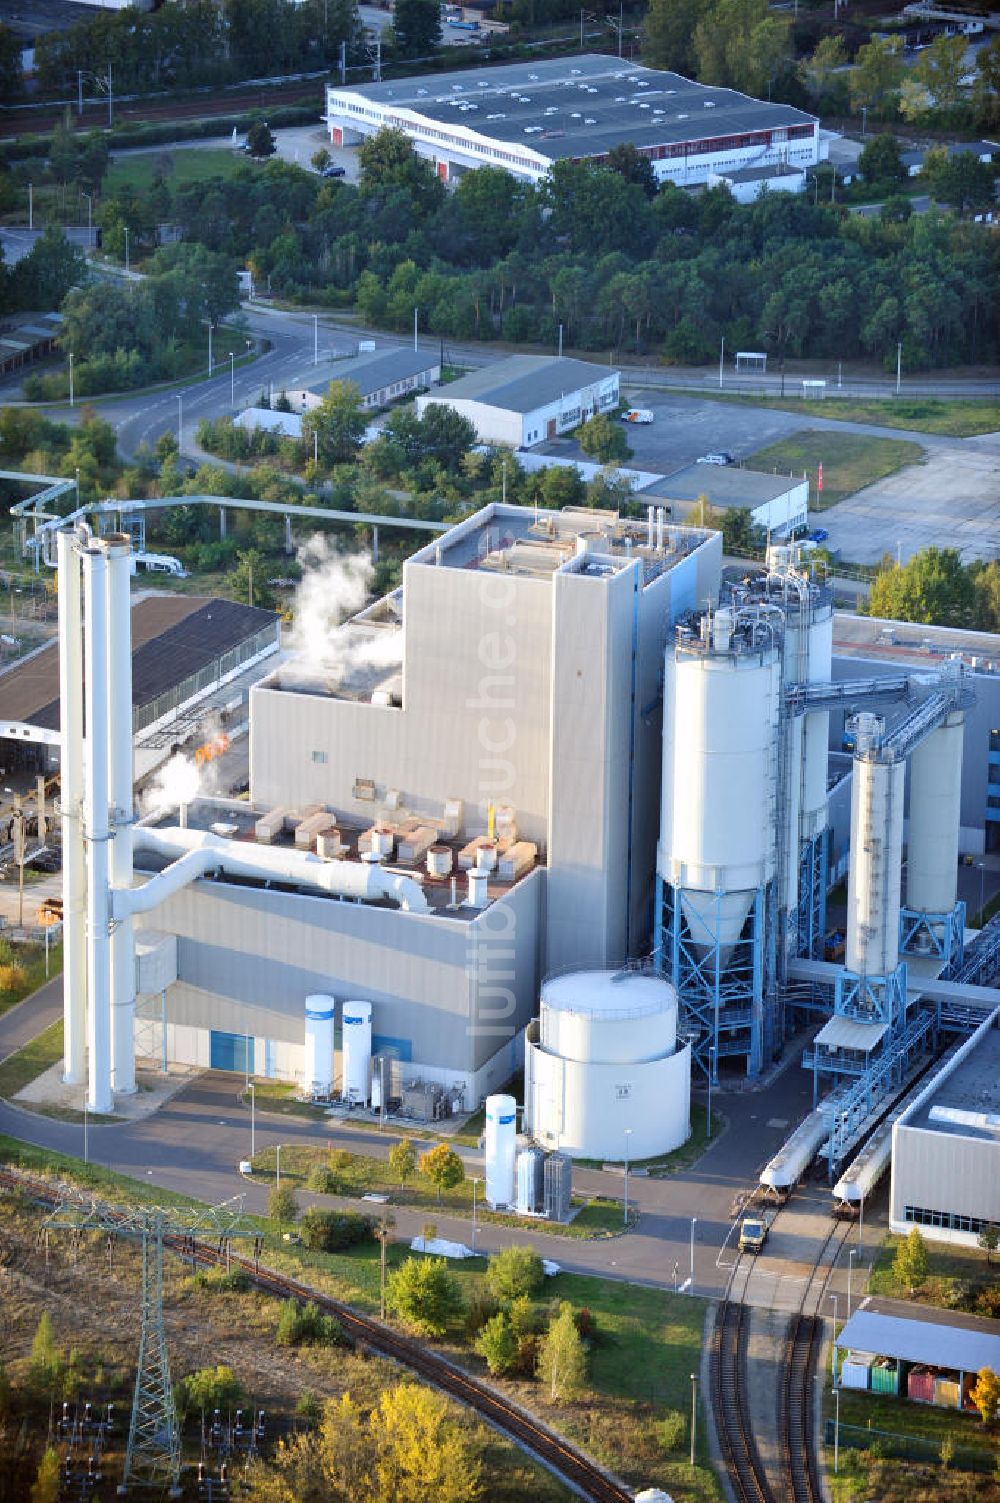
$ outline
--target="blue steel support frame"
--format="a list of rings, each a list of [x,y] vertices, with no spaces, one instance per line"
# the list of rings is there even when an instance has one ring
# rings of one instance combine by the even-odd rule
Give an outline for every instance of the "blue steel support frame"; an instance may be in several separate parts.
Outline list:
[[[844,969],[836,978],[835,989],[834,1014],[868,1022],[879,1022],[887,1024],[892,1032],[897,1032],[902,1028],[905,1017],[907,988],[907,968],[905,962],[900,962],[893,972],[882,976],[858,976]]]
[[[676,986],[682,1007],[699,1030],[692,1048],[692,1059],[707,1077],[710,1067],[710,1050],[714,1048],[716,1068],[721,1057],[746,1057],[748,1078],[756,1078],[780,1041],[775,1013],[775,973],[776,939],[768,888],[757,888],[742,932],[724,966],[717,937],[723,892],[717,893],[714,925],[696,938],[691,933],[682,908],[683,889],[676,889],[657,875],[657,911],[654,926],[654,956],[657,969]]]
[[[899,953],[919,956],[933,955],[944,962],[943,976],[949,977],[962,966],[964,959],[964,936],[966,917],[966,904],[959,900],[949,913],[928,913],[903,907],[900,912]]]
[[[801,845],[799,861],[799,889],[797,955],[805,958],[822,959],[826,925],[827,885],[829,830],[825,827],[818,835]]]

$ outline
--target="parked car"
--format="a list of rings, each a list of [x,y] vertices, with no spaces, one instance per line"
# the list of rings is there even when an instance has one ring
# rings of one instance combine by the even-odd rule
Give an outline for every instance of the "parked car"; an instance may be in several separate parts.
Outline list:
[[[346,176],[346,168],[340,165],[331,164],[323,168],[321,175],[325,178],[342,178]]]
[[[808,534],[808,540],[818,544],[826,542],[830,536],[827,529],[819,528],[812,531]]]
[[[731,452],[725,451],[717,451],[701,456],[696,463],[723,466],[729,465],[735,462],[735,457]]]

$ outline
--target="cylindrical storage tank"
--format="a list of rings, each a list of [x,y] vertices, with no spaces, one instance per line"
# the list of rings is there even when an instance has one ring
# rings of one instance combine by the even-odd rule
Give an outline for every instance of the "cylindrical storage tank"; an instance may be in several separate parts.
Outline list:
[[[510,1095],[493,1095],[486,1098],[485,1109],[484,1158],[485,1168],[485,1198],[492,1207],[509,1206],[514,1203],[515,1185],[516,1114],[516,1101]]]
[[[854,758],[851,818],[851,834],[845,967],[855,975],[877,977],[893,973],[898,961],[898,945],[905,763],[871,760],[863,756]],[[875,731],[866,723],[876,717],[859,716],[857,733],[859,749]]]
[[[305,997],[305,1051],[303,1084],[306,1090],[318,1096],[325,1097],[331,1095],[333,1076],[335,1002],[331,996],[315,994]]]
[[[434,845],[429,848],[426,857],[426,866],[428,874],[433,877],[442,878],[451,875],[453,863],[453,853],[450,847],[443,845]]]
[[[370,1068],[372,1043],[371,1004],[366,1001],[344,1001],[342,1017],[342,1096],[349,1101],[366,1104],[370,1097]]]
[[[468,906],[476,908],[484,908],[488,900],[488,878],[486,872],[470,868],[468,872],[468,892],[466,901]]]
[[[649,1158],[672,1150],[687,1141],[690,1130],[690,1048],[677,1048],[677,1000],[675,988],[661,978],[634,973],[605,971],[557,976],[543,985],[539,1021],[528,1028],[525,1046],[525,1127],[542,1147],[578,1157],[615,1160]]]
[[[773,878],[775,866],[774,822],[777,725],[780,701],[780,658],[776,643],[747,651],[739,634],[734,639],[734,651],[723,654],[680,648],[668,680],[672,696],[665,715],[676,726],[679,739],[676,755],[671,743],[664,771],[671,785],[664,789],[664,875],[681,894],[694,945],[703,951],[717,940],[725,960],[731,947],[739,938],[756,889]]]
[[[907,852],[907,906],[917,911],[936,914],[950,914],[956,901],[964,726],[964,713],[957,711],[915,748],[910,760],[909,833]]]
[[[544,1152],[535,1148],[529,1148],[518,1153],[516,1157],[516,1209],[523,1214],[535,1213],[541,1210],[543,1194]]]
[[[496,869],[498,854],[497,842],[483,842],[477,846],[475,856],[476,871],[489,873]]]

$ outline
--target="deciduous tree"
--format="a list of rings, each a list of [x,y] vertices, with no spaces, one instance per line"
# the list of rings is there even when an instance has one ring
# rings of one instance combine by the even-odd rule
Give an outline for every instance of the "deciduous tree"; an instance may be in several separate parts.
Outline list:
[[[402,1188],[408,1178],[412,1176],[416,1166],[417,1155],[412,1140],[404,1138],[393,1145],[390,1150],[388,1159],[390,1170]]]
[[[541,1343],[538,1360],[539,1376],[546,1385],[552,1402],[575,1398],[585,1389],[587,1362],[585,1346],[577,1328],[572,1305],[564,1301]]]
[[[630,457],[631,453],[624,430],[609,414],[597,414],[579,428],[578,437],[580,445],[584,452],[601,464],[622,463]]]
[[[927,1277],[929,1263],[926,1244],[918,1228],[914,1226],[906,1239],[898,1247],[894,1258],[893,1271],[898,1282],[907,1287],[911,1294]]]
[[[443,1259],[411,1257],[389,1274],[386,1287],[387,1305],[411,1329],[419,1334],[435,1337],[444,1335],[450,1324],[460,1316],[463,1306],[460,1290]]]
[[[465,1169],[461,1157],[445,1143],[440,1143],[420,1156],[419,1166],[421,1173],[435,1186],[439,1203],[444,1190],[455,1188],[465,1180]]]
[[[520,1298],[534,1296],[541,1288],[544,1281],[544,1271],[542,1259],[532,1247],[515,1244],[498,1252],[491,1257],[486,1275],[486,1284],[489,1291],[501,1304],[509,1304]]]
[[[970,1394],[973,1403],[980,1413],[983,1423],[988,1424],[996,1420],[1000,1406],[1000,1378],[991,1368],[985,1367],[979,1370],[976,1384]]]

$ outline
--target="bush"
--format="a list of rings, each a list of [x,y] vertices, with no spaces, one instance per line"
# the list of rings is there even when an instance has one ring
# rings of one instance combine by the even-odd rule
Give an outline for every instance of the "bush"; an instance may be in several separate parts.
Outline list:
[[[503,1375],[515,1371],[519,1362],[519,1344],[507,1315],[501,1312],[490,1319],[482,1329],[476,1340],[474,1349],[485,1361],[491,1375]]]
[[[16,990],[25,985],[27,978],[27,970],[17,962],[12,962],[0,965],[0,989],[9,990]]]
[[[297,1217],[299,1206],[293,1189],[289,1184],[275,1186],[271,1191],[268,1200],[268,1215],[269,1219],[281,1225],[294,1223]]]
[[[462,1313],[463,1303],[460,1290],[443,1259],[410,1257],[387,1279],[387,1301],[390,1309],[416,1333],[434,1337],[443,1335],[451,1322]]]
[[[221,1293],[244,1293],[249,1291],[251,1287],[250,1276],[241,1269],[236,1269],[228,1272],[200,1270],[193,1275],[191,1281],[194,1287],[210,1292]]]
[[[535,1295],[541,1288],[544,1281],[543,1259],[529,1246],[512,1245],[491,1257],[486,1276],[486,1285],[495,1298],[505,1305],[521,1297]]]
[[[309,1389],[303,1389],[296,1402],[295,1409],[295,1416],[310,1427],[317,1425],[322,1415],[322,1405],[313,1391]]]
[[[470,1297],[465,1316],[465,1329],[468,1336],[475,1337],[500,1311],[499,1302],[486,1290],[476,1289]]]
[[[343,1250],[375,1239],[375,1219],[347,1211],[327,1211],[310,1207],[303,1216],[299,1228],[303,1243],[309,1250],[330,1252]]]
[[[322,1313],[313,1301],[301,1306],[294,1298],[282,1303],[275,1339],[278,1346],[319,1345],[345,1346],[346,1341],[342,1327],[335,1316]]]
[[[519,1338],[540,1334],[545,1328],[545,1320],[541,1310],[524,1294],[513,1300],[510,1305],[509,1314],[513,1330]]]
[[[225,1410],[237,1407],[245,1403],[245,1392],[231,1367],[223,1365],[198,1370],[184,1377],[177,1385],[175,1392],[175,1400],[179,1414],[183,1417],[190,1413],[204,1412],[209,1413],[216,1409]]]
[[[584,1341],[591,1341],[595,1333],[595,1322],[591,1312],[588,1308],[584,1307],[575,1312],[575,1321],[578,1333]]]
[[[659,1439],[665,1451],[678,1451],[684,1446],[687,1436],[687,1419],[682,1412],[675,1410],[668,1410],[663,1416],[657,1428]]]

